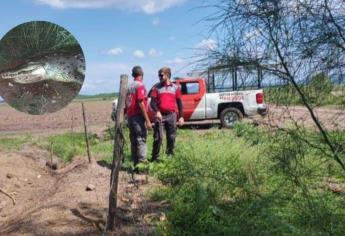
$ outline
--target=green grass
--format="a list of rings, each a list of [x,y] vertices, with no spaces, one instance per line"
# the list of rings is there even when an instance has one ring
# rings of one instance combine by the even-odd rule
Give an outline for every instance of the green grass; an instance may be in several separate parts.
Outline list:
[[[53,146],[53,154],[62,159],[63,161],[68,162],[72,161],[74,157],[81,156],[87,157],[85,138],[84,133],[66,133],[64,134],[56,135],[45,138],[38,138],[33,144],[41,148],[51,151],[51,143]],[[108,164],[112,164],[113,148],[113,135],[114,129],[110,127],[102,139],[97,138],[95,135],[91,134],[88,135],[89,139],[90,152],[93,159],[102,161]],[[125,151],[125,161],[123,164],[123,168],[126,169],[130,168],[131,164],[131,159],[129,142],[128,137],[128,129],[124,127],[125,144],[126,142],[124,153]]]
[[[0,147],[5,149],[12,150],[20,150],[24,144],[28,143],[30,141],[31,137],[30,135],[20,135],[22,136],[6,137],[1,137],[0,140]]]
[[[82,94],[77,95],[74,101],[97,101],[114,100],[118,95],[118,93],[100,93],[102,94],[90,95],[80,95]]]
[[[46,150],[50,151],[52,146],[53,154],[62,159],[63,161],[68,162],[72,161],[74,157],[81,156],[87,156],[85,138],[83,133],[64,133],[66,134],[56,135],[46,138],[39,138],[33,143],[37,146]],[[98,139],[93,135],[89,135],[89,139],[90,149],[96,147],[101,144]]]
[[[41,137],[39,136],[33,137],[30,135],[10,136],[0,137],[0,147],[9,150],[19,150],[25,145],[37,147],[50,151],[52,146],[53,154],[55,155],[65,162],[71,162],[75,157],[80,156],[87,157],[85,138],[84,133],[65,133],[63,134],[55,135],[48,137]],[[104,140],[99,140],[95,135],[89,134],[89,138],[90,150],[92,158],[99,160],[105,160],[110,164],[112,159],[113,143],[110,136],[106,136]]]
[[[158,188],[156,193],[152,193],[153,199],[168,200],[172,203],[167,213],[167,221],[160,225],[160,233],[170,235],[343,235],[345,231],[345,211],[343,207],[345,203],[345,196],[337,195],[320,187],[325,177],[334,177],[345,183],[344,172],[330,158],[326,158],[320,150],[312,148],[292,134],[280,131],[273,134],[246,124],[239,124],[233,131],[212,130],[202,134],[190,132],[180,133],[177,144],[178,149],[173,159],[166,159],[161,163],[151,166],[150,173],[159,178],[167,188]],[[304,131],[298,134],[311,141],[321,145],[320,138],[316,133],[309,131]],[[331,137],[341,143],[345,141],[344,132],[334,132]],[[344,151],[340,154],[344,160]]]

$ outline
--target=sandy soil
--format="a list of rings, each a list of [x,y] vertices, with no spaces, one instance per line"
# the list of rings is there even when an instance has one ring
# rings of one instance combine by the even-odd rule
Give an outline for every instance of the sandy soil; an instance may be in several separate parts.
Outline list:
[[[27,147],[22,150],[13,152],[0,151],[0,188],[14,197],[16,204],[12,203],[11,199],[0,192],[0,235],[101,235],[105,227],[108,202],[110,170],[95,163],[89,164],[83,159],[77,159],[70,164],[55,171],[48,169],[45,165],[48,154],[44,151]],[[149,189],[159,184],[145,175],[135,175],[135,182],[129,174],[121,171],[120,175],[119,194],[118,201],[120,225],[113,235],[148,235],[153,229],[153,222],[164,218],[163,208],[165,203],[153,202],[148,199],[145,193]],[[96,188],[92,191],[86,191],[86,187],[92,183]]]

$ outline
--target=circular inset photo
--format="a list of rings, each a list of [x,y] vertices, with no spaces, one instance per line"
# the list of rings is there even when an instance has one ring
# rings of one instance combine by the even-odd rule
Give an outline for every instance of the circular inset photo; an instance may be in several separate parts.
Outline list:
[[[81,47],[75,37],[69,32],[61,26],[45,21],[34,21],[19,25],[8,32],[0,41],[0,96],[11,106],[20,111],[31,114],[38,115],[54,112],[61,109],[71,102],[79,92],[82,86],[85,75],[85,58]]]

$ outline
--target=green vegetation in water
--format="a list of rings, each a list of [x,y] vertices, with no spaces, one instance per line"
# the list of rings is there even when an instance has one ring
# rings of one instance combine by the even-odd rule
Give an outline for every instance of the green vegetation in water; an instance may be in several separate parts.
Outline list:
[[[73,35],[63,28],[53,23],[42,21],[34,21],[32,22],[28,22],[17,26],[7,33],[2,39],[0,45],[0,71],[15,67],[22,64],[30,61],[34,58],[56,53],[65,53],[69,55],[77,54],[82,52],[80,45]]]

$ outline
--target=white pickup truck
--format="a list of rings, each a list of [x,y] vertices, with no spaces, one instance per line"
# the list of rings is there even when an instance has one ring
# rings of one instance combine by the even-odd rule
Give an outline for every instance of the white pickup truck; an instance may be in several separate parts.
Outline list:
[[[188,123],[210,123],[221,122],[222,127],[229,128],[233,127],[236,122],[241,120],[244,116],[248,117],[259,114],[262,115],[266,115],[268,108],[264,101],[264,95],[263,90],[259,88],[261,84],[255,89],[237,89],[233,82],[231,88],[224,88],[224,83],[221,88],[216,88],[214,80],[214,75],[208,78],[208,84],[204,78],[178,78],[173,82],[181,86],[183,108],[184,110],[184,119],[188,125]],[[149,115],[151,120],[154,121],[154,114],[151,108],[149,106]],[[114,100],[113,105],[113,114],[115,114],[117,100]]]

